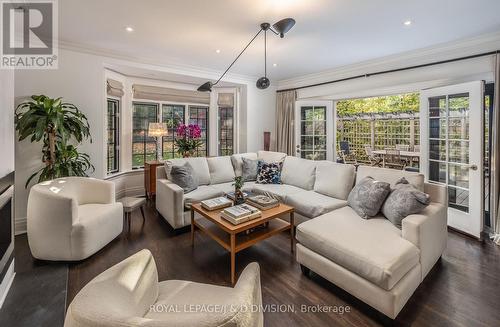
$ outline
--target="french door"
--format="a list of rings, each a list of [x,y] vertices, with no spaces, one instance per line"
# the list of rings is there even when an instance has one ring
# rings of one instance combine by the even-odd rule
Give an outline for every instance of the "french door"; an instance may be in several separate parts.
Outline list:
[[[334,138],[333,131],[333,101],[296,101],[296,108],[295,119],[296,151],[295,156],[312,160],[333,160],[333,142]]]
[[[437,88],[422,91],[420,96],[421,136],[421,170],[428,182],[441,184],[446,186],[448,190],[448,226],[479,238],[483,222],[483,181],[482,177],[483,149],[482,143],[483,131],[483,82],[478,81],[467,83]]]

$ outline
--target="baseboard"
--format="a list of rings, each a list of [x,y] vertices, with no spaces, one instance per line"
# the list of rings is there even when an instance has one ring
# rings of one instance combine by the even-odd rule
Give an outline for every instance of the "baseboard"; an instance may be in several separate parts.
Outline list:
[[[10,288],[14,280],[15,274],[14,267],[14,263],[15,259],[13,259],[5,275],[3,280],[0,284],[0,308],[2,307]]]
[[[27,217],[23,217],[21,218],[15,218],[15,235],[18,235],[23,234],[27,232]]]

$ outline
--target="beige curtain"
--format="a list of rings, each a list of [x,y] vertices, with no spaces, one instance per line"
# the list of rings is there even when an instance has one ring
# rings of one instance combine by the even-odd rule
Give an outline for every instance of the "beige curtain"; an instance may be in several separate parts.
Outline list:
[[[276,137],[277,151],[286,153],[289,155],[295,155],[295,129],[294,125],[295,117],[295,105],[297,94],[295,90],[291,91],[281,92],[277,92],[276,109]]]
[[[133,84],[133,98],[138,99],[164,101],[184,103],[209,104],[210,102],[210,92],[201,92],[193,90],[184,90],[160,87],[145,85]]]
[[[500,54],[496,53],[495,69],[494,102],[492,122],[492,136],[491,172],[491,204],[490,208],[492,209],[490,213],[491,221],[491,225],[493,232],[492,238],[496,244],[500,245],[500,168],[500,107],[499,109],[500,101]]]
[[[124,95],[123,86],[124,85],[120,82],[112,79],[107,79],[107,94],[111,96],[113,96],[120,97]]]

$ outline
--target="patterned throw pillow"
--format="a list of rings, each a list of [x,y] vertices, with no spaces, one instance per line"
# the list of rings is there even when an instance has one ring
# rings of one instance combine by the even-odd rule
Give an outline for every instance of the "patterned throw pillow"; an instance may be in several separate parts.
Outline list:
[[[256,183],[263,184],[281,184],[281,163],[266,163],[262,161],[259,161],[258,166],[258,172],[257,179]]]

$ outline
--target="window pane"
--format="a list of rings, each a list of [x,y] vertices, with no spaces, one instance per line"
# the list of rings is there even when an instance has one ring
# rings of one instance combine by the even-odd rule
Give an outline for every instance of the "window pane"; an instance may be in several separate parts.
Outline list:
[[[219,155],[233,155],[233,134],[234,133],[233,126],[233,107],[219,107]]]
[[[146,151],[146,161],[156,160],[156,139],[151,137],[147,137],[147,132],[150,122],[157,122],[158,110],[158,104],[142,103],[133,103],[133,111],[132,120],[133,125],[132,138],[132,167],[136,168],[144,166],[144,156]],[[147,146],[143,146],[145,142]]]
[[[208,107],[194,106],[189,106],[189,124],[196,124],[200,126],[202,132],[202,136],[201,140],[204,144],[195,150],[194,156],[201,157],[206,157],[208,154],[208,129],[207,131],[208,125]]]
[[[162,149],[162,154],[164,159],[168,159],[177,158],[181,157],[176,146],[175,145],[174,141],[176,137],[176,130],[178,126],[184,123],[185,111],[185,105],[178,105],[164,104],[162,107],[162,122],[167,123],[168,135],[169,136],[163,137]]]
[[[302,157],[313,160],[324,160],[321,158],[326,158],[326,107],[301,107],[301,119],[300,123],[301,131],[301,145]]]
[[[107,140],[107,173],[113,173],[119,171],[119,149],[118,145],[119,135],[119,101],[114,99],[107,99],[107,119],[108,123]]]

